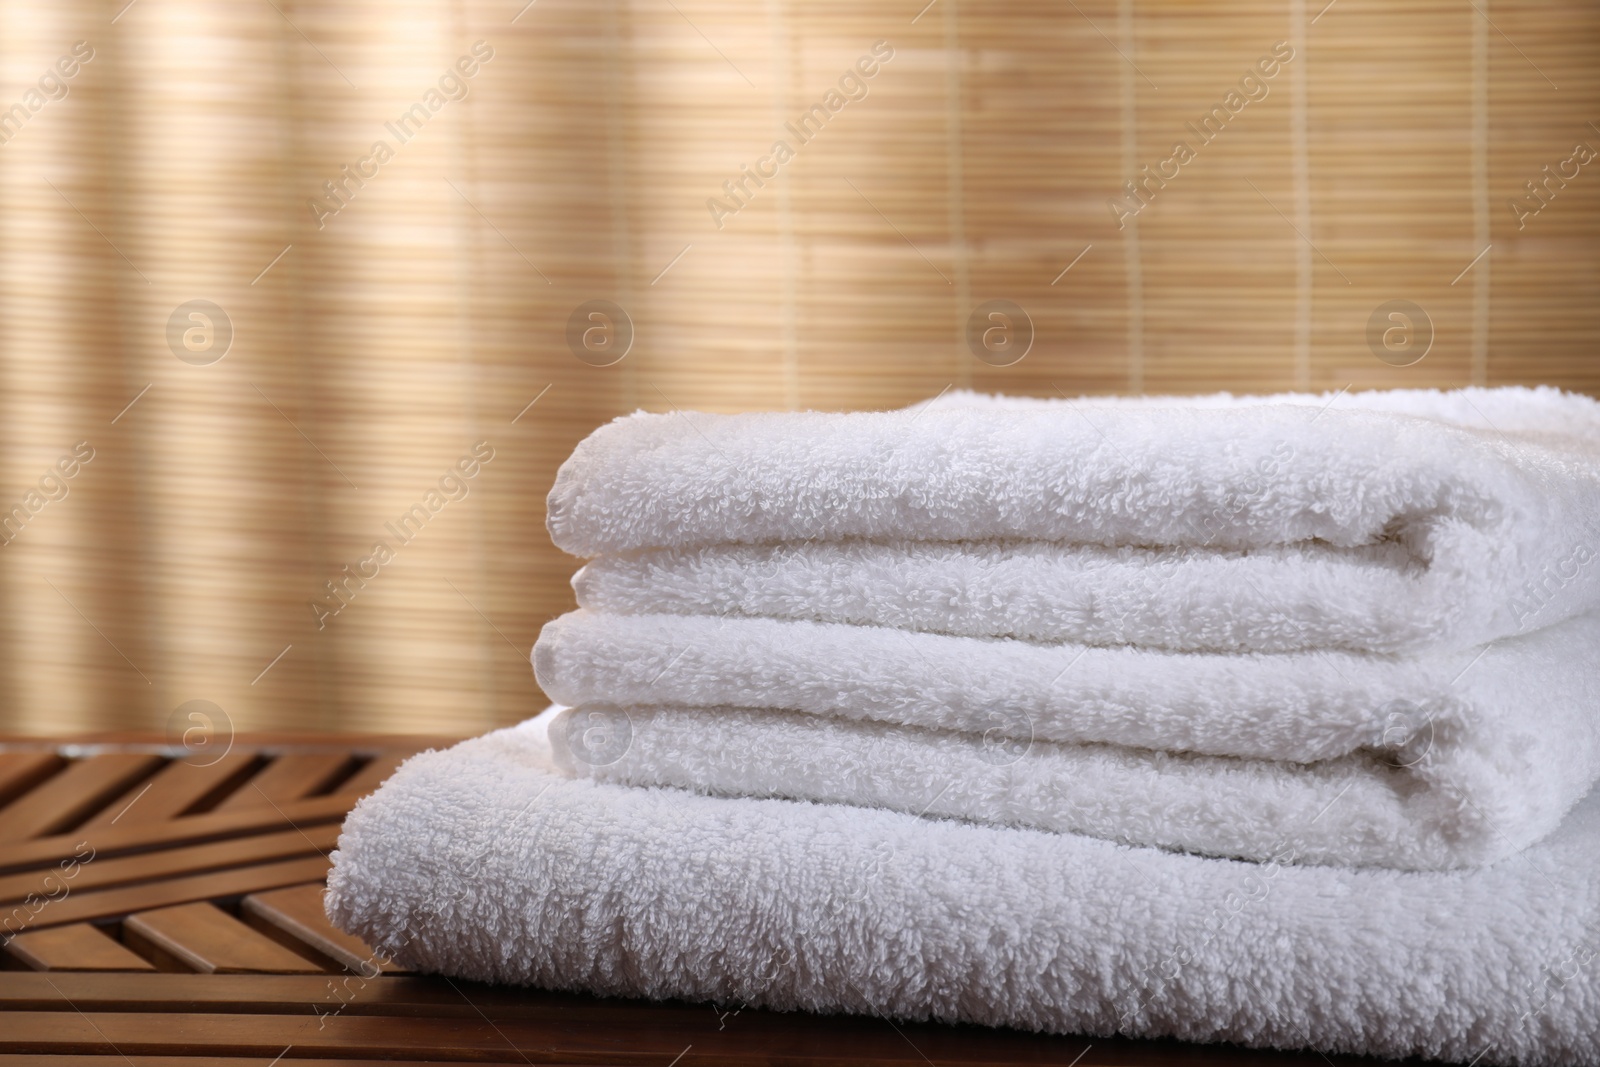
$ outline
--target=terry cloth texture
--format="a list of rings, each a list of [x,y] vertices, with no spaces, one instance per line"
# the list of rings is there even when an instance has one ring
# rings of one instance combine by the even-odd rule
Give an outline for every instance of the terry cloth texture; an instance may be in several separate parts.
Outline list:
[[[1546,387],[1311,396],[1027,400],[952,394],[918,408],[886,413],[634,414],[592,433],[562,467],[550,494],[547,523],[556,545],[578,556],[614,556],[590,567],[578,583],[584,605],[611,611],[728,613],[876,624],[954,634],[1219,651],[1347,648],[1386,652],[1471,647],[1600,608],[1600,567],[1593,566],[1600,523],[1600,404]]]
[[[539,686],[555,701],[580,708],[556,736],[600,722],[608,741],[556,746],[566,772],[636,785],[669,785],[726,795],[774,796],[875,806],[1009,825],[1081,832],[1120,841],[1261,861],[1292,845],[1298,862],[1422,869],[1458,867],[1495,861],[1545,836],[1600,777],[1600,658],[1600,615],[1590,615],[1481,649],[1400,659],[1352,652],[1228,655],[1041,645],[838,624],[668,615],[610,615],[580,610],[545,625],[533,654]]]
[[[556,771],[537,720],[410,761],[348,816],[329,880],[327,907],[335,923],[407,966],[461,978],[622,995],[967,1022],[1092,1035],[1123,1034],[1530,1066],[1600,1064],[1600,878],[1600,797],[1585,800],[1546,841],[1483,870],[1420,873],[1288,865],[1292,847],[1264,865],[1131,848],[1079,835],[983,826],[887,811],[769,799],[731,799],[570,779]]]

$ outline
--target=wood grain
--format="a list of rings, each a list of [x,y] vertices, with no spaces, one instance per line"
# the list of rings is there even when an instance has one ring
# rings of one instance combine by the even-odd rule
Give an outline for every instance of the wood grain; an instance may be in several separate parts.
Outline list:
[[[31,969],[39,971],[83,971],[138,972],[155,970],[153,965],[115,940],[100,929],[87,923],[79,923],[23,933],[13,938],[5,947],[6,952]]]
[[[331,753],[289,753],[278,756],[236,790],[216,804],[214,812],[230,812],[300,800],[323,791],[345,774],[353,764],[348,752]]]
[[[260,757],[255,752],[240,750],[225,753],[213,761],[194,763],[185,758],[174,759],[143,784],[117,799],[125,803],[112,802],[97,815],[85,821],[78,829],[87,830],[114,825],[132,809],[126,805],[138,804],[140,821],[151,822],[178,817],[205,805],[206,801],[220,794],[225,795],[251,770]]]
[[[337,795],[270,806],[256,806],[230,812],[190,816],[180,819],[144,823],[129,819],[108,828],[94,830],[84,834],[72,833],[7,844],[0,852],[0,874],[55,866],[78,853],[83,842],[88,841],[98,858],[225,840],[235,840],[269,832],[281,832],[286,825],[305,827],[340,822],[355,798]]]
[[[322,855],[233,868],[214,872],[166,878],[158,881],[77,892],[49,905],[32,920],[30,929],[69,923],[118,918],[134,912],[191,902],[233,897],[325,877],[330,864]]]
[[[107,753],[78,760],[0,810],[0,841],[24,840],[62,832],[98,811],[134,783],[144,778],[164,762],[158,755],[139,753]]]
[[[379,752],[349,778],[339,783],[335,791],[340,796],[359,797],[373,791],[408,759],[417,753],[417,748],[389,750]]]
[[[324,973],[324,969],[268,938],[208,902],[198,902],[132,914],[123,921],[123,937],[143,954],[164,963],[176,963],[179,968],[206,973]]]
[[[0,751],[0,810],[22,794],[32,789],[41,781],[66,766],[66,760],[52,751]]]
[[[365,976],[407,973],[406,969],[380,956],[358,938],[335,928],[326,916],[323,903],[325,888],[320,882],[249,895],[240,903],[241,917],[255,928],[270,936],[278,937],[293,945],[312,950],[338,967]]]
[[[1199,1047],[1183,1048],[1181,1062],[1171,1059],[1176,1046],[1168,1042],[1090,1041],[910,1024],[892,1025],[880,1019],[794,1018],[767,1028],[750,1012],[750,1026],[739,1026],[746,1012],[718,1031],[718,1014],[707,1006],[693,1023],[685,1017],[678,1025],[628,1029],[464,1017],[445,1019],[354,1015],[276,1016],[178,1013],[166,1017],[57,1011],[13,1014],[9,1031],[0,1038],[0,1052],[182,1054],[231,1053],[272,1058],[288,1046],[303,1055],[343,1055],[382,1059],[421,1055],[458,1062],[504,1061],[509,1055],[530,1063],[577,1063],[665,1067],[669,1064],[784,1065],[846,1064],[869,1067],[909,1064],[1079,1064],[1083,1067],[1146,1064],[1358,1064],[1358,1058]]]
[[[69,1054],[52,1056],[43,1062],[50,1067],[197,1067],[197,1058],[185,1056],[168,1056]],[[288,1067],[369,1067],[374,1062],[368,1058],[306,1058],[294,1057]],[[260,1057],[240,1057],[206,1054],[201,1062],[212,1067],[272,1067]],[[38,1056],[0,1054],[0,1067],[35,1067],[42,1062]],[[437,1060],[424,1061],[391,1059],[382,1061],[390,1067],[423,1067],[441,1062]],[[528,1067],[526,1060],[517,1059],[510,1061],[495,1061],[498,1067]]]
[[[151,881],[181,875],[189,875],[299,857],[316,856],[325,857],[336,845],[339,826],[331,822],[204,844],[108,858],[96,854],[69,876],[59,868],[0,877],[0,906],[23,900],[32,892],[46,897],[62,882],[74,893]]]

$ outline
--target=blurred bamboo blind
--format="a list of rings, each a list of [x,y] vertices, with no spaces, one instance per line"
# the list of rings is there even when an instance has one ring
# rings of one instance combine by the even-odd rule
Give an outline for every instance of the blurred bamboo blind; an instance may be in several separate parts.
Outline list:
[[[1031,393],[1236,391],[1527,382],[1600,390],[1592,346],[1600,320],[1600,167],[1574,148],[1600,145],[1600,7],[1505,0],[933,3],[511,0],[7,1],[0,2],[0,461],[4,466],[4,729],[160,727],[185,700],[213,700],[239,727],[471,731],[521,718],[541,706],[525,657],[541,622],[568,607],[571,561],[547,545],[542,500],[558,462],[593,426],[627,409],[881,408],[960,386]],[[967,351],[967,317],[989,299],[1012,300],[1032,318],[1033,348],[1014,366],[990,366]],[[568,350],[568,316],[595,298],[626,308],[636,334],[625,359],[599,367]],[[1424,307],[1434,332],[1424,360],[1392,368],[1367,347],[1368,318],[1396,298]]]

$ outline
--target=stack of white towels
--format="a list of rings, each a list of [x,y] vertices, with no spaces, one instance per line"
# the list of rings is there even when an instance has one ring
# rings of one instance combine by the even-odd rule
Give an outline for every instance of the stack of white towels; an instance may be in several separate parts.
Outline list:
[[[1600,763],[1600,406],[1554,389],[1048,401],[953,395],[905,411],[867,414],[633,415],[596,431],[561,469],[549,499],[548,526],[556,545],[589,561],[574,579],[580,609],[545,626],[533,654],[539,683],[564,709],[408,765],[349,818],[330,886],[330,915],[409,964],[464,977],[618,993],[1002,1024],[1068,1032],[1141,1034],[1495,1063],[1600,1063],[1600,797],[1587,799]]]

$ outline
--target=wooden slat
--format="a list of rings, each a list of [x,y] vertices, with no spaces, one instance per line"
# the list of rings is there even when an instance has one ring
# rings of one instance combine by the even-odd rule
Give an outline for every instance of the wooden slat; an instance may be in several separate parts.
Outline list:
[[[478,1018],[429,1019],[368,1017],[328,1013],[273,1016],[170,1013],[162,1015],[55,1012],[8,1015],[0,1032],[0,1052],[148,1055],[203,1055],[215,1053],[260,1057],[263,1066],[287,1048],[297,1055],[349,1055],[382,1059],[410,1056],[450,1061],[482,1062],[524,1055],[529,1063],[549,1063],[558,1058],[539,1046],[553,1036],[548,1028],[529,1029],[510,1022],[493,1026]],[[646,1058],[611,1058],[610,1063],[643,1063],[664,1067],[681,1045]]]
[[[162,756],[145,753],[107,753],[73,761],[69,766],[0,810],[0,841],[16,841],[62,832],[98,811],[163,762]]]
[[[0,752],[0,809],[66,765],[67,761],[54,752],[46,751],[27,752]]]
[[[128,1056],[115,1053],[107,1055],[82,1054],[78,1055],[54,1055],[44,1062],[43,1067],[199,1067],[200,1061],[188,1056]],[[305,1058],[286,1056],[282,1062],[285,1067],[371,1067],[374,1061],[368,1058]],[[203,1061],[205,1067],[274,1067],[259,1057],[239,1057],[208,1054]],[[0,1067],[42,1067],[37,1056],[0,1054]],[[428,1067],[441,1061],[399,1060],[384,1060],[385,1067]],[[495,1061],[486,1067],[529,1067],[524,1058],[504,1061]]]
[[[139,911],[204,900],[229,898],[324,878],[331,864],[321,855],[144,883],[72,893],[44,908],[29,925],[35,929],[68,923],[116,918]]]
[[[189,1056],[128,1056],[115,1053],[107,1055],[54,1055],[42,1064],[37,1056],[0,1054],[0,1067],[200,1067],[201,1062]],[[282,1062],[285,1067],[371,1067],[374,1061],[368,1058],[305,1058],[286,1056]],[[259,1057],[240,1057],[207,1054],[202,1062],[207,1067],[274,1067]],[[428,1067],[441,1061],[399,1060],[384,1060],[385,1067]],[[487,1067],[528,1067],[528,1061],[523,1059],[495,1061]]]
[[[319,882],[250,895],[241,902],[241,915],[244,920],[269,935],[289,938],[355,973],[364,975],[405,973],[404,969],[387,960],[379,959],[370,947],[358,938],[335,928],[326,916],[323,904],[324,886]]]
[[[209,903],[198,902],[130,915],[123,924],[123,939],[149,956],[171,958],[187,969],[207,973],[325,973],[323,969],[258,932]]]
[[[79,844],[88,839],[98,859],[166,847],[176,847],[278,831],[290,824],[304,828],[342,819],[355,800],[346,796],[325,796],[268,807],[221,813],[195,815],[162,823],[129,825],[131,818],[84,836],[74,833],[9,844],[0,852],[0,874],[55,866],[79,854]]]
[[[52,976],[53,986],[40,974],[0,973],[0,1009],[8,1019],[21,1012],[134,1014],[173,1008],[192,1014],[257,1015],[337,1012],[343,1016],[487,1019],[503,1030],[511,1023],[547,1031],[543,1044],[518,1044],[529,1055],[542,1048],[546,1056],[575,1048],[564,1036],[609,1031],[632,1036],[635,1050],[654,1050],[682,1035],[666,1059],[649,1060],[661,1067],[689,1041],[698,1053],[721,1034],[738,1029],[769,1051],[748,1061],[761,1063],[774,1049],[787,1050],[803,1059],[805,1046],[818,1050],[809,1063],[857,1063],[852,1054],[870,1055],[881,1042],[903,1042],[883,1020],[873,1017],[765,1011],[671,1001],[643,1001],[416,977],[383,977],[364,982],[339,977],[161,974],[143,976],[83,974]],[[900,1028],[938,1063],[1070,1064],[1086,1043],[1083,1039],[979,1027],[901,1023]],[[1303,1063],[1319,1067],[1325,1062],[1315,1054],[1280,1056],[1167,1041],[1095,1038],[1093,1051],[1078,1064],[1148,1064]],[[1335,1064],[1372,1062],[1332,1056]]]
[[[131,820],[149,823],[175,818],[248,773],[259,756],[249,751],[233,751],[206,765],[197,765],[181,759],[173,761],[149,780],[126,794],[126,800],[130,805],[122,815],[122,804],[114,801],[78,829],[87,830]]]
[[[61,896],[63,887],[73,893],[108,887],[309,855],[323,855],[336,846],[339,824],[325,823],[318,825],[193,846],[104,858],[97,856],[78,864],[70,877],[59,867],[0,877],[0,906],[24,900],[31,892],[47,897]]]
[[[165,1016],[58,1012],[13,1014],[0,1041],[0,1051],[161,1053],[219,1051],[270,1058],[288,1047],[299,1054],[356,1054],[378,1059],[407,1055],[463,1061],[502,1059],[509,1053],[526,1057],[531,1064],[567,1061],[665,1066],[692,1044],[696,1054],[690,1063],[793,1063],[827,1045],[826,1034],[774,1053],[755,1046],[749,1031],[716,1030],[716,1019],[708,1010],[693,1028],[627,1033],[611,1028],[571,1028],[504,1021],[491,1025],[481,1018],[434,1019],[337,1014],[282,1016],[173,1014]],[[880,1022],[881,1033],[859,1033],[851,1062],[859,1065],[925,1063],[921,1053]]]
[[[888,1023],[871,1017],[827,1017],[747,1011],[725,1017],[704,1005],[672,1027],[627,1027],[627,1002],[612,1002],[610,1018],[596,1023],[489,1021],[479,1017],[439,1018],[379,1017],[340,1013],[293,1015],[182,1014],[154,1015],[56,1011],[14,1013],[0,1037],[0,1051],[200,1055],[212,1052],[263,1057],[263,1064],[290,1048],[290,1056],[339,1055],[382,1059],[414,1057],[461,1062],[500,1062],[512,1056],[528,1064],[576,1063],[662,1067],[849,1065],[853,1067],[918,1067],[931,1062],[965,1067],[1040,1064],[1097,1067],[1182,1064],[1209,1067],[1270,1064],[1344,1067],[1373,1061],[1311,1052],[1290,1053],[1124,1040],[1032,1035],[972,1028]]]
[[[114,972],[155,971],[154,966],[95,926],[86,922],[19,934],[8,943],[6,951],[32,969],[38,971],[110,971]]]
[[[253,731],[235,736],[234,748],[246,748],[257,751],[356,751],[368,753],[385,749],[421,751],[426,748],[447,748],[468,739],[472,734],[380,733],[340,731]],[[63,743],[79,747],[99,746],[121,748],[170,749],[172,740],[146,730],[104,730],[75,733],[68,737],[52,739],[0,731],[0,751],[53,751]]]
[[[417,753],[415,749],[392,750],[379,753],[346,781],[340,784],[335,790],[336,794],[354,797],[363,796],[373,791],[408,759]]]
[[[186,1011],[281,1015],[330,998],[330,980],[343,981],[336,976],[155,974],[134,979],[111,974],[75,974],[55,978],[52,986],[40,975],[21,972],[0,972],[0,1018],[17,1011],[72,1010],[61,997],[67,996],[77,1007],[90,1012],[141,1012],[179,1005]],[[492,1019],[515,1018],[568,1018],[583,1021],[586,1011],[610,1002],[585,995],[458,982],[453,986],[437,978],[382,977],[363,984],[354,980],[350,986],[360,992],[344,1008],[348,1012],[387,1014],[475,1016],[480,1008]],[[639,1018],[676,1017],[687,1010],[684,1005],[670,1002],[636,1002]]]
[[[352,757],[346,752],[327,753],[288,753],[278,756],[257,774],[217,804],[213,810],[219,812],[235,811],[298,800],[319,792],[348,768]]]
[[[891,1061],[908,1039],[939,1064],[1073,1064],[1089,1040],[970,1026],[900,1023],[902,1037],[879,1018],[714,1007],[675,1001],[642,1001],[416,977],[383,977],[366,981],[328,976],[152,974],[148,975],[0,973],[0,1011],[7,1020],[22,1012],[130,1015],[166,1010],[228,1017],[297,1014],[422,1018],[490,1021],[504,1033],[512,1022],[541,1037],[518,1043],[519,1052],[535,1062],[651,1063],[662,1067],[689,1042],[696,1054],[716,1052],[727,1033],[737,1031],[748,1041],[732,1059],[750,1063],[775,1062],[840,1065]],[[1319,1067],[1377,1062],[1339,1055],[1326,1060],[1314,1053],[1272,1053],[1160,1040],[1097,1038],[1077,1066],[1130,1065],[1292,1064]],[[628,1040],[612,1048],[635,1051],[640,1057],[581,1055],[573,1038],[599,1033],[622,1035]],[[309,1053],[298,1048],[286,1061]],[[684,1064],[704,1061],[692,1054]]]

